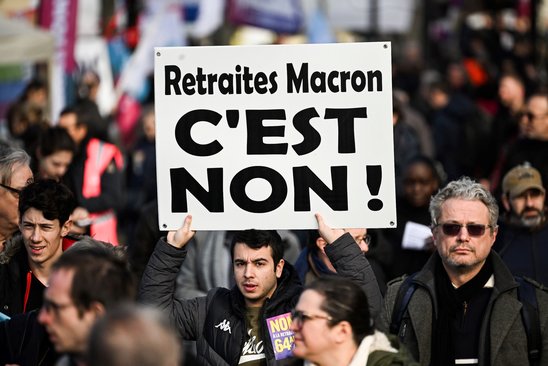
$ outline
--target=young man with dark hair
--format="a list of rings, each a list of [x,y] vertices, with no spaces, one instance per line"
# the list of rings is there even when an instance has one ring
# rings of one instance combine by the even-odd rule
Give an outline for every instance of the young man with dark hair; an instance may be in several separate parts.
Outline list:
[[[69,233],[72,223],[70,216],[75,206],[73,195],[67,187],[53,180],[42,180],[30,184],[23,189],[19,196],[19,209],[21,238],[14,250],[4,253],[8,262],[0,266],[0,310],[9,316],[39,308],[42,304],[43,292],[48,283],[52,264],[62,255],[62,240]]]
[[[84,236],[63,253],[52,267],[48,286],[44,292],[43,304],[39,311],[35,310],[25,314],[20,314],[7,321],[0,324],[0,364],[17,364],[21,365],[54,364],[56,359],[60,356],[59,364],[66,365],[85,364],[89,333],[96,320],[104,315],[106,310],[124,303],[134,301],[136,286],[123,250],[110,244],[98,241]]]
[[[302,290],[300,281],[293,267],[282,258],[283,248],[280,237],[276,231],[248,230],[236,233],[231,248],[235,285],[232,289],[218,288],[210,290],[206,296],[183,301],[174,297],[175,281],[180,267],[186,256],[186,245],[194,235],[191,226],[192,217],[188,215],[180,229],[172,232],[158,242],[143,275],[139,294],[141,301],[158,306],[166,311],[184,339],[197,341],[197,362],[201,365],[224,365],[228,364],[253,365],[293,364],[298,360],[284,357],[273,347],[267,325],[272,318],[288,317]],[[380,293],[373,273],[368,263],[351,235],[341,230],[334,230],[325,225],[321,216],[317,215],[319,230],[326,242],[326,253],[340,275],[350,278],[364,288],[373,301],[370,307],[373,315],[379,311]],[[357,267],[362,271],[356,272]]]

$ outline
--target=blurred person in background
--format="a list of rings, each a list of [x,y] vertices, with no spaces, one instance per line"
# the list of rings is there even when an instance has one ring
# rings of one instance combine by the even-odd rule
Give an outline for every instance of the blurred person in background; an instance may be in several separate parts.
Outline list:
[[[98,320],[93,327],[90,334],[87,361],[87,366],[182,366],[182,352],[179,339],[173,327],[159,310],[149,307],[140,306],[133,304],[126,304],[107,311],[105,316]]]
[[[503,164],[502,173],[504,175],[513,168],[518,165],[528,162],[540,172],[542,180],[545,185],[548,180],[548,141],[548,94],[543,92],[536,92],[529,97],[520,118],[520,130],[521,138],[517,139],[514,144],[510,146],[507,156]],[[500,194],[500,191],[495,192]]]
[[[441,186],[443,181],[438,172],[438,168],[435,161],[424,156],[418,156],[410,161],[402,176],[403,194],[396,202],[398,225],[396,229],[382,229],[383,236],[390,242],[392,250],[391,262],[387,271],[388,278],[392,279],[405,274],[411,274],[421,269],[430,256],[434,248],[432,244],[430,228],[431,219],[429,209],[430,198]],[[418,235],[421,231],[424,235]]]
[[[59,182],[65,174],[73,158],[75,151],[75,143],[65,129],[59,126],[51,127],[44,131],[40,137],[36,152],[36,159],[33,161],[35,176],[41,179],[53,179]]]
[[[521,78],[517,74],[507,73],[500,77],[498,88],[498,108],[493,118],[490,135],[487,144],[491,147],[483,159],[482,184],[486,184],[492,191],[496,189],[501,179],[501,165],[496,163],[502,161],[508,152],[508,148],[519,136],[519,124],[522,112],[525,106],[526,99],[525,90],[525,86]]]
[[[495,242],[494,247],[513,274],[530,277],[548,287],[548,224],[546,218],[546,208],[545,204],[546,192],[539,171],[527,163],[513,168],[504,177],[502,185],[502,201],[504,213],[499,221],[499,233]]]
[[[117,245],[118,237],[117,211],[121,209],[124,201],[123,180],[123,171],[124,161],[120,150],[114,145],[91,136],[89,132],[89,127],[93,122],[92,117],[83,109],[67,107],[60,113],[59,126],[65,129],[73,140],[76,146],[76,154],[63,180],[76,196],[78,206],[73,215],[73,220],[77,227],[81,228],[84,234],[87,230],[92,237]]]

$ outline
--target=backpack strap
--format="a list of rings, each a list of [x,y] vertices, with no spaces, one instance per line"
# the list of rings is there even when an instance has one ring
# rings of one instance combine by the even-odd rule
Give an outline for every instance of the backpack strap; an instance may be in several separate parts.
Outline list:
[[[542,347],[542,340],[540,328],[540,324],[535,284],[530,279],[518,276],[515,276],[515,280],[518,282],[519,286],[517,290],[518,300],[522,303],[521,316],[527,335],[528,353],[528,357],[531,365],[538,365],[540,360],[540,355]]]
[[[412,282],[417,273],[414,273],[404,278],[402,283],[398,290],[393,308],[391,321],[389,330],[391,334],[398,335],[400,326],[404,315],[407,309],[410,300],[416,288],[415,284]],[[400,336],[400,341],[404,341],[402,340],[403,334],[401,338]]]

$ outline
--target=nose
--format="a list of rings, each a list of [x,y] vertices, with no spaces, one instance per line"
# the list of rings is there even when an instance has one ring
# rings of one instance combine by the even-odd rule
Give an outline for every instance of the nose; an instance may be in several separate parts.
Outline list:
[[[469,239],[469,234],[467,229],[466,226],[462,226],[460,229],[458,234],[457,237],[459,240],[460,241],[468,241]]]
[[[298,319],[291,319],[291,322],[289,327],[290,331],[294,332],[295,333],[300,330],[301,327]]]
[[[46,325],[48,322],[49,317],[49,313],[42,307],[43,308],[40,308],[38,315],[38,322],[43,325]]]
[[[253,277],[253,273],[252,266],[248,263],[247,263],[244,268],[244,272],[243,274],[245,278],[249,278]]]
[[[528,193],[526,195],[526,206],[529,207],[533,207],[534,205],[534,200],[532,194]]]
[[[39,228],[37,227],[35,227],[32,232],[31,237],[30,236],[31,241],[35,242],[39,242],[41,239],[41,233]]]

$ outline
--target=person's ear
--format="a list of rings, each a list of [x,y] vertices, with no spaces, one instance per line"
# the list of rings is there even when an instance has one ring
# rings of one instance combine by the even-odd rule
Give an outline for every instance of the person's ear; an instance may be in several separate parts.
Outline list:
[[[316,245],[323,253],[324,251],[324,249],[327,244],[327,243],[320,235],[316,240]]]
[[[501,201],[505,210],[509,212],[510,210],[511,212],[511,207],[510,200],[508,194],[503,194],[501,197]]]
[[[344,343],[348,341],[349,340],[353,340],[353,332],[352,327],[348,321],[341,321],[332,328],[334,332],[334,341],[337,343]]]
[[[280,260],[276,266],[275,271],[276,276],[277,278],[281,278],[282,272],[283,272],[283,268],[285,263],[284,259],[280,259]]]
[[[105,314],[106,310],[103,304],[97,301],[93,301],[90,306],[90,311],[94,314],[96,318],[102,317]]]
[[[68,235],[72,228],[73,221],[70,218],[62,225],[60,235],[62,237],[66,237],[64,236]]]

